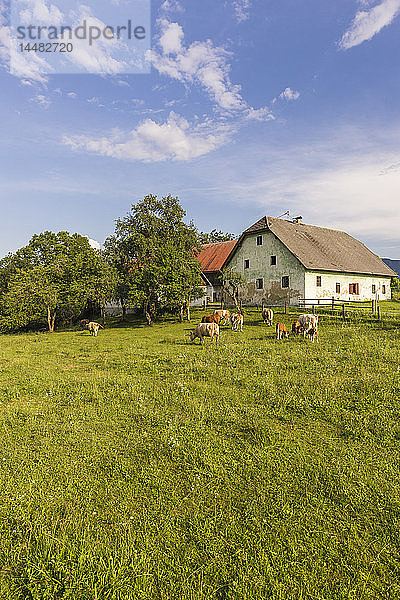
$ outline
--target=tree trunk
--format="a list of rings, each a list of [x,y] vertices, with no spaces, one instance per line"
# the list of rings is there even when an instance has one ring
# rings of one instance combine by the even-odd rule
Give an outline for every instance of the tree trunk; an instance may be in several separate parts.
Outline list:
[[[102,308],[103,324],[104,326],[106,323],[106,318],[105,305],[103,305]]]
[[[149,303],[147,300],[144,304],[144,310],[143,308],[144,315],[147,321],[147,324],[150,326],[152,324],[152,320],[151,315],[149,309]]]
[[[125,321],[126,315],[126,307],[122,298],[120,300],[122,308],[122,321]]]
[[[183,314],[184,310],[184,306],[183,303],[180,307],[179,314],[179,320],[181,324],[183,321]]]
[[[190,298],[188,298],[188,300],[186,302],[186,309],[187,319],[189,323],[191,321],[190,314]]]
[[[52,315],[49,307],[47,307],[47,318],[49,330],[50,334],[54,332],[55,324],[56,312]]]

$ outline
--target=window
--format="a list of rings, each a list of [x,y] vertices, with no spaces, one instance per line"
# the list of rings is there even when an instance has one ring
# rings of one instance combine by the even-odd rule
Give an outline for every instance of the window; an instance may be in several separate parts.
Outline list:
[[[244,263],[244,267],[245,269],[249,269],[249,261],[250,263],[249,259],[245,259]]]
[[[358,295],[359,295],[359,283],[351,283],[353,284],[349,284],[349,294]]]
[[[282,288],[289,288],[289,276],[283,276],[282,279],[282,283],[281,281]]]
[[[260,236],[257,236],[257,246],[261,246],[263,243],[263,239],[262,235],[258,235]]]
[[[339,294],[340,294],[341,290],[341,284],[337,282],[336,285],[336,293]]]
[[[261,278],[256,280],[256,289],[263,289],[263,279]]]
[[[276,266],[277,262],[277,258],[276,255],[272,255],[274,256],[271,256],[270,261],[270,265],[272,266]]]
[[[386,294],[386,286],[384,285],[382,285],[382,293],[383,295]]]
[[[322,283],[322,279],[321,276],[316,276],[316,285],[317,287],[321,287]]]
[[[376,292],[376,285],[374,284],[372,284],[372,293],[375,294]]]

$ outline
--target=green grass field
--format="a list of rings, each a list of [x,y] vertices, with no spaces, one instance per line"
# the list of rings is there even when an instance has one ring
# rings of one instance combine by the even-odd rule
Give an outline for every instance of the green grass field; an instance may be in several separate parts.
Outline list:
[[[301,599],[400,599],[400,323],[349,323],[321,318],[319,345],[300,338],[277,342],[272,329],[264,326],[255,310],[246,313],[243,334],[223,328],[218,349],[207,340],[204,348],[188,343],[189,323],[166,322],[147,328],[138,323],[106,329],[95,338],[81,331],[0,336],[0,422],[2,437],[0,449],[0,598],[10,600],[94,600]],[[278,317],[289,324],[290,315]]]

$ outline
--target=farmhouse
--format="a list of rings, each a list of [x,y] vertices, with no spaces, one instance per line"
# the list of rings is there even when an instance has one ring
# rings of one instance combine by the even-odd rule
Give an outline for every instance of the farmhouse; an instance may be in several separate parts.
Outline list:
[[[300,298],[313,299],[359,300],[384,299],[391,299],[391,278],[397,275],[384,262],[363,244],[345,232],[303,224],[300,217],[291,221],[265,216],[243,232],[238,240],[205,246],[199,257],[203,270],[204,279],[209,281],[209,296],[216,301],[221,299],[222,289],[220,279],[221,270],[226,267],[243,275],[248,284],[241,291],[241,299],[245,304],[278,303],[298,304]]]
[[[223,297],[221,274],[225,264],[228,258],[234,249],[238,240],[233,240],[224,242],[212,243],[203,245],[198,257],[200,263],[202,268],[202,276],[204,285],[205,295],[211,302],[220,302]]]

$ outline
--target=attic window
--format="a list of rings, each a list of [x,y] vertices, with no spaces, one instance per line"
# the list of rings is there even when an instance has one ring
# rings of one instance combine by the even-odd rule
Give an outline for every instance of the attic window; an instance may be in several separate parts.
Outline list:
[[[322,285],[322,277],[320,276],[316,276],[316,287],[321,287]]]
[[[339,294],[340,294],[341,290],[341,285],[338,281],[336,284],[336,293]]]
[[[372,284],[372,294],[375,294],[376,292],[376,285],[374,284]]]
[[[244,262],[244,267],[245,269],[249,269],[249,263],[250,263],[249,259],[245,259]]]
[[[386,294],[386,286],[384,285],[382,285],[382,293],[383,295]]]
[[[261,246],[263,243],[263,239],[262,235],[258,235],[260,236],[257,236],[257,246]]]
[[[276,266],[277,262],[277,258],[276,255],[272,255],[270,258],[270,265],[272,266]]]

